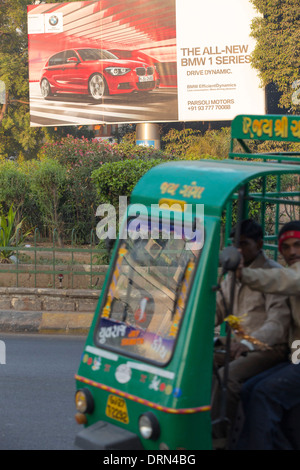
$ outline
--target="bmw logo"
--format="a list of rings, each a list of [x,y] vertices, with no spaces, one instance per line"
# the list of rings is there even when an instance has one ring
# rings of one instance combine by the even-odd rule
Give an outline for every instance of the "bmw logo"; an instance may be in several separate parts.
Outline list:
[[[55,26],[57,25],[59,20],[57,16],[54,15],[49,18],[49,22],[51,26]]]

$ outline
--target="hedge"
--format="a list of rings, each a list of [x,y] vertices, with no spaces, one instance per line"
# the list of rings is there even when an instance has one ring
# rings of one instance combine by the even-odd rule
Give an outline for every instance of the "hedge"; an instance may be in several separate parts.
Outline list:
[[[135,185],[144,174],[153,167],[161,163],[166,162],[166,159],[152,159],[150,160],[126,160],[109,164],[107,163],[103,164],[99,169],[93,171],[91,177],[96,189],[99,203],[109,203],[118,208],[119,196],[125,196],[129,197]]]

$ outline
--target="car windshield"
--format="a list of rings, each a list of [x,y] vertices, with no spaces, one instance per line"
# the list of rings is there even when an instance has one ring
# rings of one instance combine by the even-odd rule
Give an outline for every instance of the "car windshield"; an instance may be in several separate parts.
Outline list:
[[[168,239],[160,227],[158,239],[142,238],[133,239],[130,235],[130,224],[127,225],[127,239],[121,240],[112,274],[104,300],[101,308],[99,321],[95,334],[95,341],[99,346],[119,351],[126,355],[142,357],[144,360],[161,364],[166,364],[172,356],[184,311],[196,264],[202,249],[203,239],[203,229],[197,229],[196,242],[186,241],[182,235],[182,227],[174,225],[169,232]],[[148,231],[148,220],[140,224],[141,233]]]
[[[101,60],[118,60],[117,56],[116,56],[108,51],[100,49],[79,49],[78,52],[82,60],[82,61]]]

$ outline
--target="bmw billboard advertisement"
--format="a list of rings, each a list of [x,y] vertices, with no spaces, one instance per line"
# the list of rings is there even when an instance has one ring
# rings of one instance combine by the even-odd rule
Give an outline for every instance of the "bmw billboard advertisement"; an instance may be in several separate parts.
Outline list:
[[[214,0],[207,2],[200,0],[101,0],[32,5],[28,6],[29,76],[30,94],[30,112],[31,126],[90,125],[104,123],[121,123],[228,120],[241,113],[265,113],[264,91],[260,86],[256,71],[250,66],[250,55],[256,45],[250,34],[251,21],[258,14],[248,0]]]

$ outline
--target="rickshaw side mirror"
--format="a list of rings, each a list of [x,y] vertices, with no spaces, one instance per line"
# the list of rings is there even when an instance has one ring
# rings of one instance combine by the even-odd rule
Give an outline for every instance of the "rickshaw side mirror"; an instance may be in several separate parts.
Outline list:
[[[221,265],[224,273],[230,271],[236,271],[240,264],[241,260],[241,254],[238,250],[238,249],[233,246],[229,246],[224,248],[220,254],[219,259]]]

